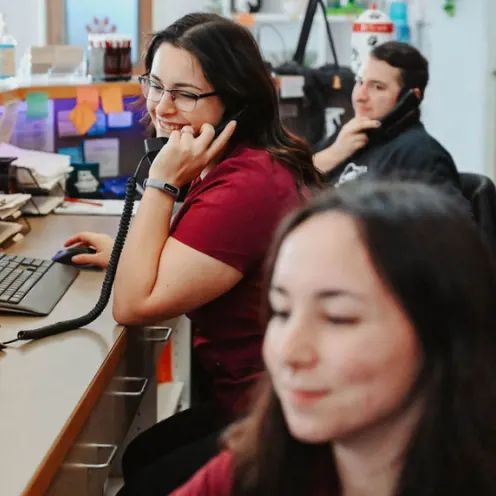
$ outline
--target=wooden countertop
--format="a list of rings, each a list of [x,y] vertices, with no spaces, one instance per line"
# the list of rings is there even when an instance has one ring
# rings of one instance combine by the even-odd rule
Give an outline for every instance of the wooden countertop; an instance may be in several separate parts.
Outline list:
[[[91,85],[100,91],[105,88],[112,87],[120,87],[123,97],[131,97],[141,95],[141,89],[136,77],[129,81],[111,82],[92,82],[85,78],[61,79],[41,77],[34,77],[28,81],[10,80],[6,82],[0,82],[0,105],[14,99],[25,99],[28,92],[43,92],[48,94],[48,98],[53,99],[66,99],[77,98],[77,87]],[[302,76],[276,76],[274,80],[275,84],[279,91],[282,99],[289,98],[301,98],[303,95],[303,85],[304,81]]]
[[[112,318],[111,311],[108,307],[101,316],[85,330],[79,330],[29,343],[17,343],[0,355],[0,493],[4,496],[19,496],[23,494],[41,495],[72,445],[96,400],[95,389],[103,389],[105,377],[112,372],[125,348],[125,334]],[[80,230],[92,230],[115,235],[120,217],[54,216],[31,219],[32,232],[6,252],[50,259],[69,236]],[[17,331],[81,315],[90,310],[97,301],[104,272],[82,271],[69,290],[49,316],[43,318],[0,315],[0,341],[15,337]]]
[[[53,99],[65,99],[76,98],[77,90],[78,87],[90,85],[100,90],[110,87],[120,87],[123,97],[138,96],[141,94],[141,89],[137,80],[113,82],[92,82],[85,78],[62,79],[33,77],[31,80],[26,81],[12,80],[0,83],[0,105],[12,99],[25,99],[27,93],[32,92],[43,92],[48,94],[48,98]]]

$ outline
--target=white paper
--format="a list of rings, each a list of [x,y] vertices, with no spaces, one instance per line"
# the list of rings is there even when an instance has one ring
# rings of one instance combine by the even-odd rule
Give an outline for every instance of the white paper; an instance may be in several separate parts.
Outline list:
[[[118,113],[112,113],[108,114],[108,128],[128,128],[132,126],[133,117],[133,113],[129,111]]]
[[[119,138],[99,138],[97,139],[89,139],[84,141],[84,154],[85,162],[98,162],[100,165],[99,171],[100,173],[100,177],[114,177],[119,175]]]
[[[20,101],[18,100],[12,100],[7,102],[1,112],[0,123],[0,142],[9,143],[14,132],[17,119],[18,110]]]
[[[0,222],[0,244],[3,243],[13,236],[20,232],[22,229],[22,225],[18,223],[14,222]]]
[[[14,208],[18,208],[22,206],[31,198],[31,194],[0,194],[0,211],[6,210],[10,210]]]
[[[22,149],[5,143],[0,143],[0,157],[18,157],[12,164],[30,170],[35,178],[36,182],[41,188],[49,190],[51,189],[68,174],[73,170],[70,164],[70,157],[66,155]],[[28,171],[20,168],[17,171],[17,181],[25,186],[36,186]]]
[[[61,137],[68,137],[81,136],[81,134],[75,127],[73,123],[70,118],[70,113],[71,115],[72,110],[64,110],[57,113],[57,125],[58,135]]]
[[[54,104],[53,100],[48,100],[48,116],[45,118],[32,118],[28,119],[26,113],[27,105],[25,101],[20,102],[17,111],[17,118],[14,132],[11,139],[12,144],[21,148],[32,150],[38,150],[48,152],[53,152],[55,148],[54,123]]]
[[[70,165],[70,157],[66,155],[46,152],[42,151],[28,150],[4,143],[0,143],[0,157],[17,157],[13,164],[25,167],[30,169],[37,173],[37,175],[47,178],[51,178],[69,172],[73,169]]]
[[[33,196],[31,200],[22,207],[22,212],[27,213],[33,215],[46,215],[54,211],[54,209],[63,203],[65,197],[49,196]]]

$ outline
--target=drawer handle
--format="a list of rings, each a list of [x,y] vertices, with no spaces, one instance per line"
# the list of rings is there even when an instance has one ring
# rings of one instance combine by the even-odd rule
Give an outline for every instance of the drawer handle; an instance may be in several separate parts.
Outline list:
[[[71,462],[64,464],[68,467],[73,468],[98,469],[104,469],[110,467],[114,459],[118,449],[118,446],[114,444],[87,443],[86,443],[81,443],[76,445],[83,448],[100,449],[109,449],[110,453],[108,458],[106,462],[98,464],[83,463],[77,462]]]
[[[121,381],[126,383],[133,382],[142,382],[141,390],[137,391],[111,391],[111,394],[117,396],[138,397],[143,395],[144,392],[148,383],[148,378],[138,377],[122,376],[124,377],[115,377],[113,381]]]
[[[144,328],[145,334],[144,340],[147,342],[158,343],[168,342],[172,333],[172,328],[168,327],[158,326],[148,326]],[[151,335],[148,337],[146,336]]]

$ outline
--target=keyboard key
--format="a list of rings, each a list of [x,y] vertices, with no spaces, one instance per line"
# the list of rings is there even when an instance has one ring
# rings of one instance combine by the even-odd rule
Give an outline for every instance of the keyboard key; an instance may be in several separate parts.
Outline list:
[[[30,279],[26,281],[18,288],[17,293],[23,296],[29,291],[34,284],[36,284],[37,280]]]
[[[4,270],[0,271],[0,283],[2,283],[6,278],[8,276],[12,273],[13,270],[11,269],[2,269]]]

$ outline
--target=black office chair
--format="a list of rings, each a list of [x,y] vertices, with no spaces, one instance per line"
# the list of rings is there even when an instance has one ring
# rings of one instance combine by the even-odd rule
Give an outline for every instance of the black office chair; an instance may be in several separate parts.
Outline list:
[[[460,178],[463,194],[470,202],[474,216],[476,221],[490,245],[496,251],[496,186],[490,178],[482,174],[470,173],[460,173]]]

